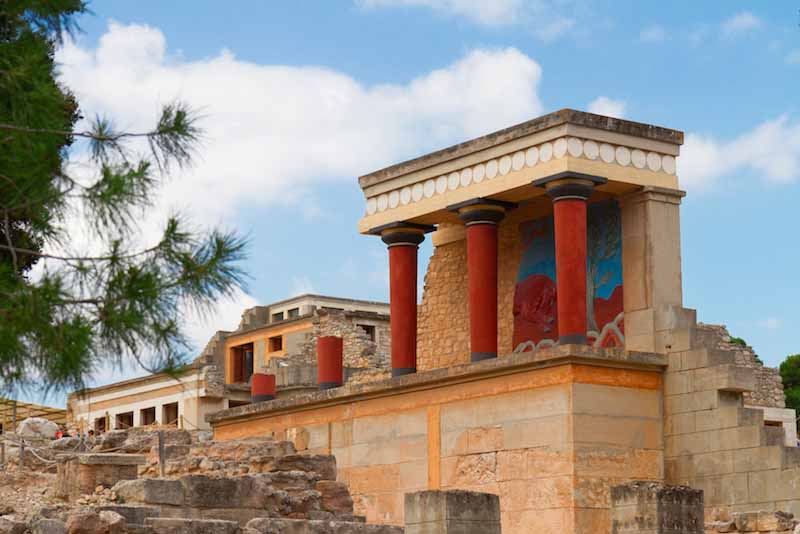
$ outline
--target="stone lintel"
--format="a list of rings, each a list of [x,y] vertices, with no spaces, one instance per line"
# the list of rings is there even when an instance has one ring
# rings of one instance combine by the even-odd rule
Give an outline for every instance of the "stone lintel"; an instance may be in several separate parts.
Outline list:
[[[569,124],[648,139],[669,144],[682,145],[684,140],[683,132],[653,125],[609,117],[571,109],[563,109],[552,113],[419,157],[361,176],[359,181],[362,188],[377,184],[418,170],[458,158],[560,125]]]
[[[206,415],[207,422],[222,425],[258,417],[297,412],[409,392],[430,390],[454,384],[471,382],[481,379],[515,374],[569,364],[660,372],[668,366],[666,356],[654,353],[626,351],[619,348],[599,348],[586,345],[574,345],[564,344],[532,352],[517,353],[473,363],[457,365],[368,383],[347,385],[329,390],[311,392],[295,397],[236,407]]]

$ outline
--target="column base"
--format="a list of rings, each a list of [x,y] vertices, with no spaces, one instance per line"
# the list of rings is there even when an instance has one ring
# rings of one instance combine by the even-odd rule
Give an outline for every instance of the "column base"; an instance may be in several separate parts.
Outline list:
[[[568,334],[560,337],[559,338],[558,344],[562,345],[571,344],[588,345],[588,339],[586,335],[582,334]]]
[[[416,368],[393,368],[392,371],[392,376],[393,378],[416,373]]]
[[[342,382],[320,382],[318,385],[320,390],[324,390],[329,389],[340,387],[342,386]]]
[[[256,403],[257,402],[270,401],[275,399],[275,395],[254,395],[256,396],[252,396],[252,402]]]
[[[471,362],[473,363],[489,359],[497,358],[497,353],[493,352],[471,352]]]

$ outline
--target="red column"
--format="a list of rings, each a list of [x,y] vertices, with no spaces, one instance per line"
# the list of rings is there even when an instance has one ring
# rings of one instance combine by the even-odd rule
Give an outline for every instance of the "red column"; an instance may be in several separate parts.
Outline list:
[[[606,178],[571,172],[565,172],[533,182],[535,186],[544,187],[548,195],[553,200],[554,218],[557,306],[559,337],[559,344],[587,344],[587,289],[586,282],[587,260],[587,202],[597,184],[603,184],[607,182]]]
[[[467,252],[470,328],[471,358],[473,362],[496,357],[497,349],[497,225],[492,223],[485,224],[472,224],[467,227]]]
[[[466,223],[468,287],[469,302],[471,362],[475,362],[497,357],[498,343],[498,263],[498,223],[504,218],[506,209],[513,204],[482,198],[477,198],[448,207],[453,211],[458,212],[460,219]]]
[[[393,377],[416,372],[417,302],[417,245],[399,244],[389,247],[390,291],[390,310],[391,354]]]
[[[393,223],[384,227],[373,229],[372,233],[379,233],[389,248],[390,292],[390,316],[392,375],[395,377],[416,372],[417,362],[417,254],[418,246],[424,239],[424,233],[433,229],[432,227],[407,223]]]
[[[318,377],[318,384],[320,389],[327,389],[339,387],[343,384],[343,338],[334,336],[324,336],[318,338],[317,343]]]
[[[586,280],[587,244],[586,199],[554,199],[555,258],[556,265],[557,307],[559,338],[559,343],[586,343],[587,321],[587,312],[586,303],[587,293]]]
[[[274,374],[269,374],[253,373],[251,381],[251,392],[252,402],[259,402],[276,399],[276,378]]]

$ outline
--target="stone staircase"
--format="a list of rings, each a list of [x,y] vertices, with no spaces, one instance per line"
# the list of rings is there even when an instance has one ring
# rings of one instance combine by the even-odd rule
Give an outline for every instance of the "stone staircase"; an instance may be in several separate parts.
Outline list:
[[[665,376],[665,478],[669,484],[682,484],[704,490],[707,520],[715,521],[714,514],[763,509],[800,513],[800,448],[785,446],[784,428],[764,425],[764,411],[745,406],[745,396],[757,389],[755,368],[743,365],[737,348],[730,345],[726,330],[712,325],[697,324],[690,326],[688,350],[668,352],[669,367]]]

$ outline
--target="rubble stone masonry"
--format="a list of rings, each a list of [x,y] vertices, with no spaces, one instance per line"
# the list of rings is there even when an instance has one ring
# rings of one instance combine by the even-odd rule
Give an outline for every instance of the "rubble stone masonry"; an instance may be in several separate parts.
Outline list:
[[[422,303],[419,308],[418,323],[418,370],[433,369],[470,362],[466,241],[463,235],[453,241],[435,247],[425,276]],[[519,225],[522,220],[531,218],[530,212],[513,211],[499,226],[498,239],[498,354],[510,354],[513,350],[513,300],[522,247],[519,237]],[[448,229],[456,232],[463,231],[463,227]]]
[[[317,356],[316,350],[318,337],[327,336],[337,336],[343,338],[343,366],[353,368],[390,369],[390,344],[391,338],[389,329],[388,316],[365,312],[349,312],[321,309],[314,319],[314,327],[312,333],[308,334],[305,341],[301,344],[299,354],[286,356],[297,362],[301,361],[311,364],[316,364]],[[368,324],[375,327],[376,341],[372,340],[363,328],[358,324]]]

